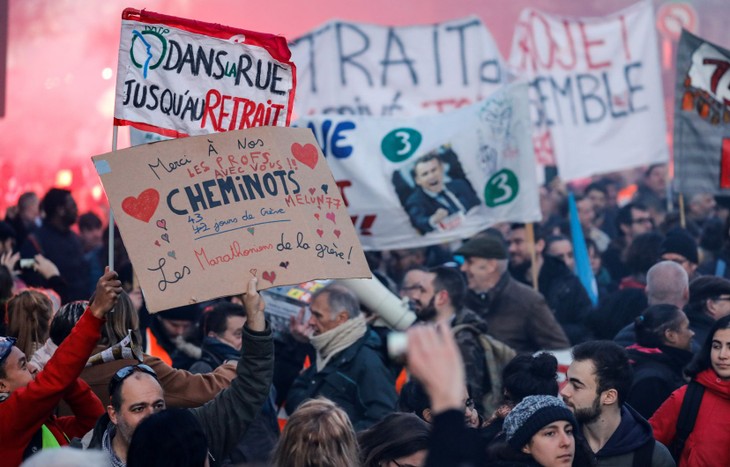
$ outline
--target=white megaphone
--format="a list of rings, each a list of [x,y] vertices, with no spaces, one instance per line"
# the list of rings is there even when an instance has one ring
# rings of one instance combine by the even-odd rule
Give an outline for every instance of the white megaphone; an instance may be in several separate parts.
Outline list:
[[[337,283],[345,286],[354,292],[362,304],[366,306],[374,313],[378,315],[385,324],[395,330],[399,331],[403,331],[410,327],[416,319],[415,313],[408,308],[408,298],[401,299],[394,294],[389,290],[378,280],[374,277],[368,279],[350,279],[338,280]]]
[[[133,342],[133,341],[130,329],[127,336],[116,344],[111,347],[91,356],[87,362],[86,367],[89,367],[117,360],[127,359],[136,360],[141,363],[143,360],[143,354],[140,347]]]

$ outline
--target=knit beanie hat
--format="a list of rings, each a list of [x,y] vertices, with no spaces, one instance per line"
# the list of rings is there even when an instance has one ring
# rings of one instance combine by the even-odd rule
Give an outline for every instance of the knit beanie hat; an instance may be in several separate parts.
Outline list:
[[[533,435],[550,423],[561,420],[569,421],[576,431],[577,423],[572,413],[560,399],[554,396],[540,395],[526,396],[521,402],[514,407],[504,420],[503,428],[508,444],[514,449],[518,451],[529,442]]]
[[[687,259],[690,262],[696,264],[699,262],[697,244],[695,240],[686,230],[677,228],[669,231],[662,243],[661,248],[661,254],[672,253],[680,255]]]

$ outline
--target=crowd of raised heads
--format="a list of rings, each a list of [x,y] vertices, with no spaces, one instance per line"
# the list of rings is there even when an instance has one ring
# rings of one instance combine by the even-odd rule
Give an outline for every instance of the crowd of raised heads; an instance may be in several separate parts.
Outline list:
[[[601,466],[729,466],[730,457],[730,202],[706,193],[676,195],[668,189],[666,166],[656,165],[637,171],[607,175],[568,185],[555,178],[539,188],[543,221],[533,224],[503,223],[453,243],[420,248],[365,252],[374,277],[364,290],[338,281],[324,281],[286,322],[270,320],[273,295],[257,292],[257,279],[241,271],[241,295],[150,313],[118,229],[114,229],[113,270],[109,269],[108,227],[95,212],[79,214],[71,191],[54,188],[43,194],[24,193],[0,223],[0,466],[274,466],[278,467]],[[376,310],[368,307],[368,291],[385,289],[393,297]],[[577,219],[569,219],[569,191],[575,195]]]

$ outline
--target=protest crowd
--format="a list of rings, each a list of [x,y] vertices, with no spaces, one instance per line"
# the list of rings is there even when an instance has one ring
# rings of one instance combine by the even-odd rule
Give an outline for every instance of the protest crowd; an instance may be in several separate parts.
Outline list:
[[[122,12],[112,152],[90,157],[99,180],[97,205],[89,208],[72,185],[16,189],[0,223],[0,466],[163,467],[245,466],[302,467],[673,467],[730,467],[730,136],[730,52],[678,27],[659,48],[652,2],[640,2],[590,22],[524,8],[516,25],[511,57],[504,62],[486,26],[475,16],[404,28],[333,21],[288,43],[284,37],[128,8]],[[676,67],[675,133],[667,132],[661,81]],[[133,148],[116,150],[118,126],[132,126],[131,137]],[[145,131],[171,139],[147,144]]]
[[[399,312],[416,314],[401,356],[387,345],[403,335],[378,321],[380,310],[363,307],[356,292],[335,280],[316,290],[285,331],[273,332],[265,314],[266,295],[256,292],[256,278],[242,285],[246,294],[150,314],[121,241],[115,248],[115,271],[107,269],[108,243],[101,220],[91,212],[79,216],[71,191],[53,188],[40,197],[25,193],[0,225],[3,318],[0,345],[0,462],[4,465],[204,465],[347,466],[618,465],[622,466],[729,465],[730,424],[730,270],[724,267],[730,243],[730,211],[721,198],[697,197],[689,202],[685,227],[680,227],[674,200],[666,200],[666,168],[654,165],[645,170],[631,199],[618,200],[629,181],[618,174],[598,177],[578,190],[579,221],[597,289],[595,305],[577,275],[565,184],[556,179],[541,189],[542,224],[498,224],[456,244],[365,253],[375,278],[408,305]],[[98,353],[125,346],[138,352],[100,360]],[[570,357],[561,370],[552,351],[569,350]],[[525,238],[534,227],[534,242]]]

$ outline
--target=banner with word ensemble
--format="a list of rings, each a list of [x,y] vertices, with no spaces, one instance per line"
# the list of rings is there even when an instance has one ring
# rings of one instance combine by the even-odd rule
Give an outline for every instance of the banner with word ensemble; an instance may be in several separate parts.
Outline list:
[[[314,279],[371,277],[363,252],[339,191],[325,160],[310,130],[279,127],[262,127],[251,129],[159,142],[92,157],[150,310],[155,312],[178,306],[244,292],[250,276],[257,276],[259,289],[299,283]]]
[[[534,153],[531,145],[527,87],[525,83],[506,86],[479,103],[445,114],[409,118],[320,115],[298,119],[293,125],[311,128],[322,147],[364,248],[377,250],[420,247],[469,237],[498,222],[534,222],[540,220]]]
[[[476,15],[437,24],[393,27],[334,20],[294,40],[290,46],[298,69],[298,86],[296,104],[297,116],[303,116],[321,113],[350,115],[403,116],[439,113],[474,103],[494,92],[506,81],[503,70],[503,59],[488,29]]]
[[[556,16],[529,8],[522,11],[515,29],[509,63],[520,74],[530,80],[531,112],[536,157],[542,165],[557,165],[561,178],[568,180],[650,164],[666,162],[668,158],[667,138],[661,79],[653,12],[651,2],[644,1],[616,13],[598,18],[576,18]]]
[[[679,192],[688,194],[707,193],[718,195],[730,195],[730,50],[706,41],[684,30],[681,36],[677,56],[677,68],[674,122],[674,146],[675,178]]]
[[[127,125],[173,137],[204,134],[262,126],[289,126],[295,91],[295,65],[289,60],[291,55],[284,37],[131,9],[125,9],[122,15],[122,22],[117,74],[114,122],[117,126]]]

